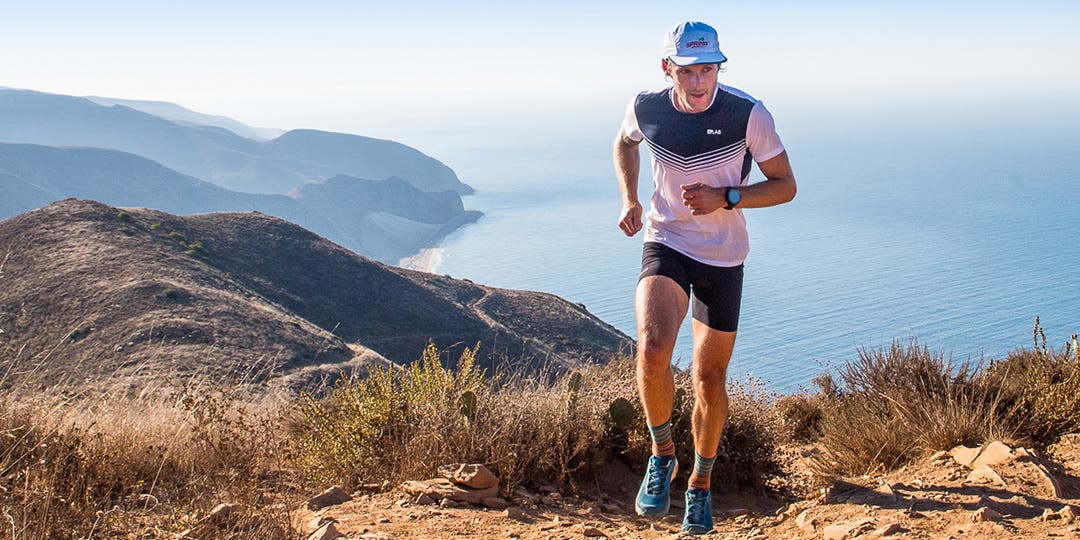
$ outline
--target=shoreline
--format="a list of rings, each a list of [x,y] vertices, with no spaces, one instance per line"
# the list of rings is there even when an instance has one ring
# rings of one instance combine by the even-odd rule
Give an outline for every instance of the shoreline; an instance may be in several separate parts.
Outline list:
[[[482,211],[472,210],[467,210],[453,218],[432,234],[419,245],[416,252],[405,257],[399,258],[395,266],[402,268],[430,273],[434,273],[442,262],[445,249],[438,245],[441,241],[464,226],[477,221],[484,215]]]

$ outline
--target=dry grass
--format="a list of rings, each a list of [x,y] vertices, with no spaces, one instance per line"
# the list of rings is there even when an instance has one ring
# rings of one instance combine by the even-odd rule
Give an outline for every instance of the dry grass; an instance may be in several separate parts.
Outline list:
[[[515,375],[488,381],[476,368],[472,351],[465,351],[455,370],[441,367],[438,350],[429,346],[420,361],[397,372],[379,370],[366,379],[343,380],[326,400],[308,399],[303,421],[297,424],[304,442],[303,461],[314,478],[324,482],[366,483],[431,477],[439,465],[458,462],[483,462],[499,474],[507,490],[523,484],[544,481],[574,488],[577,482],[591,477],[596,465],[613,458],[625,458],[636,467],[643,463],[649,451],[649,440],[634,384],[633,361],[625,358],[557,376],[545,374],[534,376]],[[764,488],[766,477],[776,472],[775,454],[778,419],[771,411],[771,397],[756,384],[735,385],[731,393],[731,414],[714,474],[718,485],[731,489]],[[689,376],[680,372],[673,424],[682,459],[692,462],[689,425],[692,404]]]
[[[195,525],[214,505],[224,501],[241,503],[248,510],[233,521],[231,530],[222,530],[220,537],[263,538],[288,530],[286,497],[290,491],[280,484],[269,490],[266,481],[288,456],[274,412],[277,406],[271,400],[249,405],[231,390],[213,389],[189,385],[176,391],[148,392],[140,396],[112,394],[66,396],[45,394],[0,399],[0,538],[21,539],[168,536]]]
[[[815,395],[802,397],[787,405],[788,417],[811,428],[806,431],[819,434],[822,451],[817,464],[824,475],[859,475],[894,469],[932,451],[948,449],[959,444],[975,445],[994,440],[1044,447],[1055,442],[1061,435],[1080,431],[1080,369],[1076,353],[1080,348],[1075,341],[1059,350],[1048,349],[1037,319],[1034,350],[1018,350],[1003,360],[984,363],[956,362],[919,344],[894,342],[888,349],[859,351],[858,359],[841,368],[835,380],[830,377],[820,380],[821,391]]]

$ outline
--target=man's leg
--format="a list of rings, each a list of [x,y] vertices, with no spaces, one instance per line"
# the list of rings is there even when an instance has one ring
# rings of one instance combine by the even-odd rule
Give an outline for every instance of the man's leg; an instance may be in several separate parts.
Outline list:
[[[678,283],[666,276],[652,275],[642,278],[638,283],[635,305],[638,322],[638,346],[636,371],[639,393],[653,440],[653,453],[635,502],[635,509],[639,515],[663,516],[667,513],[670,503],[670,482],[677,469],[670,429],[670,424],[674,395],[674,380],[670,360],[679,328],[688,308],[688,295]]]
[[[674,398],[674,382],[671,358],[680,325],[687,312],[689,299],[683,289],[673,280],[664,276],[655,275],[643,278],[638,284],[635,303],[638,331],[636,375],[639,393],[649,426],[659,426],[670,420]]]
[[[710,485],[711,472],[727,415],[728,403],[726,389],[726,370],[734,345],[736,333],[716,330],[695,319],[693,323],[694,349],[693,381],[695,392],[695,403],[692,420],[695,449],[695,464],[685,496],[686,503],[682,532],[694,534],[705,534],[713,528]]]
[[[695,404],[692,419],[692,425],[695,449],[697,456],[694,473],[690,478],[690,486],[700,489],[709,489],[712,460],[715,458],[728,412],[728,398],[726,390],[726,371],[733,349],[736,337],[736,332],[725,332],[713,329],[697,320],[693,320],[694,348],[693,381],[695,392]]]

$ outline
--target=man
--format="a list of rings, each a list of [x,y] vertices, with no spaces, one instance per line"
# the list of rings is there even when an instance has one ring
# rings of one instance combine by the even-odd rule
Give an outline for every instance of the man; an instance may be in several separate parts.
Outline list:
[[[637,197],[640,160],[638,145],[644,140],[651,150],[655,189],[645,223],[642,269],[636,291],[635,307],[638,327],[637,384],[653,442],[652,455],[634,507],[640,515],[663,516],[669,509],[671,480],[677,470],[670,420],[675,395],[671,359],[678,331],[692,301],[694,411],[691,418],[696,462],[687,489],[683,532],[702,535],[712,529],[710,476],[727,414],[726,371],[735,341],[741,300],[743,262],[749,249],[743,209],[772,206],[790,201],[796,194],[796,183],[784,148],[774,128],[772,117],[762,104],[741,91],[719,84],[716,77],[726,58],[720,51],[715,29],[701,22],[684,22],[667,32],[661,55],[661,68],[672,86],[657,93],[643,93],[631,102],[614,145],[614,161],[623,203],[618,227],[629,237],[643,228],[642,207]],[[748,186],[752,159],[767,179]]]

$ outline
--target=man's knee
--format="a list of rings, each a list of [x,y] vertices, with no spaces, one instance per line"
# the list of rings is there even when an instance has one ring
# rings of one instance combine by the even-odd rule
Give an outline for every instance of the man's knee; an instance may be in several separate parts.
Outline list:
[[[715,404],[720,402],[726,398],[726,368],[717,368],[695,369],[693,375],[693,381],[696,394],[700,400],[710,404]]]
[[[658,336],[645,332],[639,335],[638,348],[638,363],[646,374],[666,373],[671,363],[671,357],[675,343],[675,337]]]

